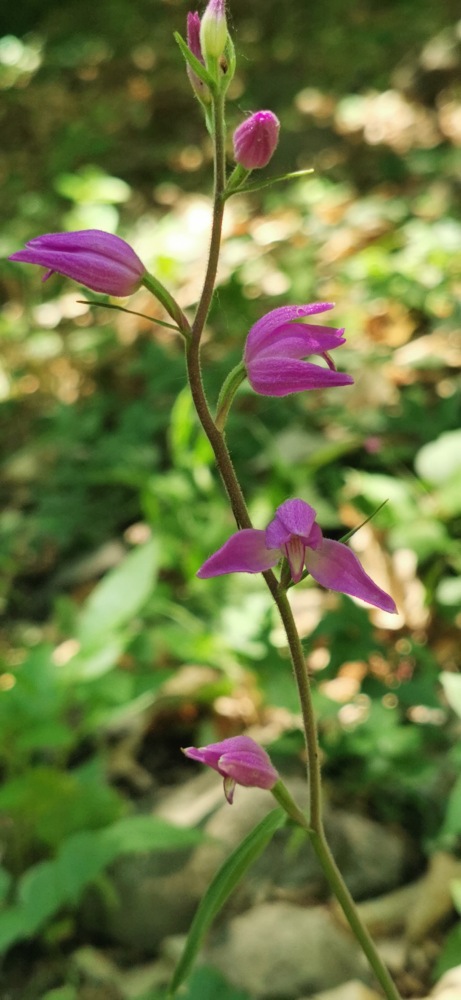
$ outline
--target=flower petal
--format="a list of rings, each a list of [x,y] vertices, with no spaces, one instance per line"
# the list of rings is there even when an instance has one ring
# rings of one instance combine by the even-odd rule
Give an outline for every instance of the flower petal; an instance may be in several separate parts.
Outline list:
[[[250,329],[247,340],[248,348],[253,356],[259,345],[260,341],[265,339],[266,335],[272,332],[281,324],[286,323],[303,318],[305,316],[323,312],[332,309],[335,305],[332,303],[314,303],[298,306],[283,306],[276,309],[272,310],[259,319]]]
[[[279,397],[306,390],[348,385],[353,383],[353,379],[350,375],[322,367],[313,363],[292,359],[287,359],[283,357],[267,357],[253,361],[248,365],[247,370],[248,379],[255,392],[263,395]]]
[[[292,499],[284,502],[278,507],[274,518],[267,528],[265,533],[266,543],[269,548],[280,548],[289,541],[291,535],[299,536],[307,543],[315,521],[316,511],[307,503],[301,499]]]
[[[278,779],[278,775],[267,754],[260,746],[256,745],[248,751],[239,751],[239,754],[227,752],[222,755],[219,762],[219,769],[222,774],[232,778],[239,784],[245,787],[258,787],[266,789],[271,789]]]
[[[324,587],[356,597],[389,613],[398,613],[393,599],[374,583],[362,567],[357,557],[345,544],[331,540],[324,539],[317,549],[306,548],[305,564],[307,569],[314,579]]]
[[[225,544],[204,563],[197,573],[198,578],[207,578],[230,573],[238,572],[257,573],[273,567],[281,557],[281,553],[277,550],[267,548],[265,542],[265,531],[255,529],[244,529],[231,536]]]
[[[263,357],[273,355],[297,358],[303,358],[311,354],[321,354],[326,351],[333,350],[345,343],[344,330],[326,326],[298,323],[288,323],[279,325],[275,331],[271,331],[260,340],[256,348],[247,341],[244,357],[245,362],[249,363],[255,358],[259,359]]]

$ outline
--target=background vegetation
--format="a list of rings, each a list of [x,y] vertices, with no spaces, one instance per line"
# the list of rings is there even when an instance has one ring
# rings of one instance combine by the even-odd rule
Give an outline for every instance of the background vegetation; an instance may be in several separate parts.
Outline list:
[[[334,322],[347,328],[344,367],[356,377],[355,387],[270,401],[241,389],[229,427],[229,441],[257,524],[263,527],[283,498],[299,495],[316,506],[322,526],[337,539],[387,499],[386,507],[353,539],[368,569],[395,596],[401,613],[396,621],[305,585],[293,594],[316,684],[325,770],[332,798],[399,826],[411,834],[423,858],[439,848],[456,851],[461,830],[459,628],[461,617],[460,247],[459,178],[461,37],[455,0],[322,1],[286,3],[234,0],[230,17],[239,59],[228,112],[231,129],[246,112],[269,106],[283,122],[272,172],[314,166],[314,177],[229,203],[220,279],[205,352],[210,398],[215,398],[252,322],[278,303],[335,300]],[[46,996],[22,975],[22,941],[35,940],[37,960],[62,964],[81,932],[74,913],[83,893],[120,853],[191,844],[196,833],[155,824],[145,816],[158,789],[190,774],[178,747],[227,736],[253,725],[271,743],[275,759],[288,769],[298,766],[302,750],[295,695],[279,631],[261,581],[244,576],[197,582],[194,571],[232,528],[208,447],[195,421],[185,383],[181,346],[155,322],[156,308],[142,291],[127,305],[154,318],[153,322],[84,303],[78,289],[56,276],[42,287],[36,270],[3,261],[1,272],[0,426],[1,430],[0,597],[5,623],[0,643],[1,895],[0,948],[5,955],[4,986],[22,997]],[[171,32],[184,29],[187,6],[181,2],[112,0],[48,3],[27,0],[0,14],[1,152],[0,248],[3,259],[35,234],[96,226],[127,237],[148,266],[189,306],[198,296],[207,242],[210,147]],[[453,963],[461,938],[457,924],[441,949],[438,970]],[[128,732],[130,749],[123,759],[113,752]]]

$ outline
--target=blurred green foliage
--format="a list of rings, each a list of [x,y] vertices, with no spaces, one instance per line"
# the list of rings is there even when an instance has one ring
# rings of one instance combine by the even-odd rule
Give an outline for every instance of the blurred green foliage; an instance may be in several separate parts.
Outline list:
[[[337,302],[331,321],[347,328],[342,364],[356,379],[355,387],[270,401],[240,389],[227,434],[255,523],[262,528],[280,501],[297,494],[315,505],[323,528],[337,539],[387,500],[377,519],[360,531],[369,572],[391,587],[401,612],[398,627],[348,601],[303,586],[293,594],[315,683],[325,774],[331,796],[405,827],[422,851],[459,848],[461,829],[459,693],[458,687],[461,586],[460,308],[459,113],[460,60],[456,2],[393,0],[377,8],[371,0],[285,4],[283,19],[276,0],[235,1],[231,14],[239,61],[229,111],[231,129],[247,110],[270,106],[282,120],[280,145],[270,171],[315,167],[314,177],[230,202],[220,278],[204,354],[207,390],[214,401],[227,371],[238,361],[249,325],[275,304],[323,299]],[[111,743],[134,724],[141,733],[136,753],[158,783],[174,782],[183,775],[179,746],[267,722],[280,728],[272,749],[282,767],[298,767],[302,752],[296,697],[281,638],[262,582],[249,576],[197,582],[195,569],[233,530],[209,449],[192,412],[180,345],[156,323],[157,309],[142,291],[127,306],[153,317],[153,322],[77,301],[88,296],[56,275],[43,287],[35,270],[4,262],[1,269],[0,456],[0,600],[6,623],[0,643],[0,808],[4,845],[0,882],[0,949],[35,936],[76,908],[87,884],[101,878],[118,853],[162,847],[163,829],[152,821],[151,834],[127,796],[109,765]],[[207,242],[210,148],[171,32],[183,29],[187,7],[177,2],[29,3],[0,13],[0,70],[2,142],[1,256],[5,257],[38,232],[90,227],[117,229],[187,308],[198,298]],[[460,943],[456,927],[438,966],[449,967]]]

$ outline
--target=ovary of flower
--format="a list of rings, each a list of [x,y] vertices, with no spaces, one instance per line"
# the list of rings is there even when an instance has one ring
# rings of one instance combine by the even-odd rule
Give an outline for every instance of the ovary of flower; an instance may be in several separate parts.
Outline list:
[[[196,575],[201,579],[236,572],[258,573],[273,568],[283,557],[288,560],[291,576],[294,583],[300,582],[304,569],[323,587],[358,598],[389,613],[396,613],[396,607],[392,598],[372,581],[361,565],[355,554],[343,543],[323,538],[323,534],[315,519],[317,513],[309,504],[299,498],[286,501],[278,507],[275,516],[265,530],[244,529],[231,536],[225,544],[204,563]]]

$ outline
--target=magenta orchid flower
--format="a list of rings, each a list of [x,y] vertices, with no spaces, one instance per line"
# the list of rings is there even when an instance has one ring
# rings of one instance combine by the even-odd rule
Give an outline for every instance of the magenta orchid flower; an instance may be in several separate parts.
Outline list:
[[[279,120],[272,111],[259,111],[250,116],[238,126],[233,135],[234,157],[236,162],[248,170],[265,167],[269,162],[277,146],[280,124]]]
[[[284,306],[270,311],[253,325],[248,335],[245,348],[244,361],[249,382],[256,393],[271,396],[282,396],[306,390],[348,385],[354,382],[350,375],[337,371],[328,353],[345,342],[344,330],[309,323],[295,322],[306,316],[321,313],[334,307],[332,303],[314,303],[300,306]],[[312,354],[319,354],[326,362],[327,368],[300,359]]]
[[[11,255],[10,260],[34,264],[48,268],[42,280],[45,281],[55,272],[70,278],[97,292],[118,297],[124,297],[132,294],[139,288],[146,270],[143,264],[129,244],[119,237],[99,230],[83,230],[72,232],[47,234],[34,238],[27,243],[25,248]]]
[[[224,792],[228,802],[232,804],[236,784],[248,787],[257,787],[265,789],[271,789],[279,779],[278,773],[273,766],[267,753],[252,739],[246,736],[238,736],[226,739],[218,743],[199,748],[190,747],[183,750],[184,754],[190,758],[213,768],[224,778]]]
[[[323,538],[323,534],[315,519],[317,513],[309,504],[300,499],[286,500],[279,506],[273,519],[265,530],[243,529],[231,536],[225,544],[204,563],[197,573],[198,578],[207,578],[234,572],[258,573],[270,569],[283,558],[287,558],[293,583],[299,582],[305,569],[323,587],[358,598],[389,613],[396,613],[397,609],[392,598],[374,583],[364,570],[355,554],[343,543]]]

